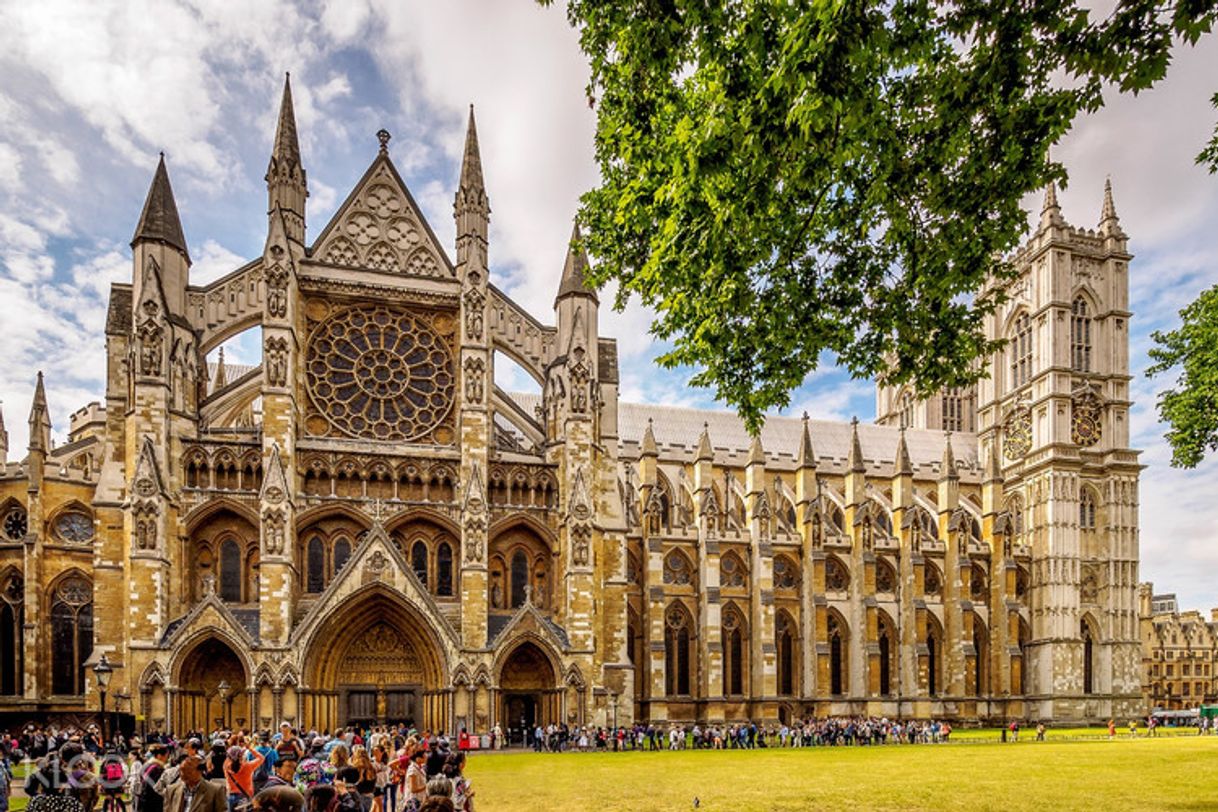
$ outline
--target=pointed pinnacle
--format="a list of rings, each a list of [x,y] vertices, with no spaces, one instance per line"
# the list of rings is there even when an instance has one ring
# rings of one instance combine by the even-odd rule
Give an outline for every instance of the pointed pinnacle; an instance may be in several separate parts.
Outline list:
[[[38,371],[36,381],[35,391],[31,407],[30,422],[32,423],[36,420],[45,419],[48,411],[48,405],[45,391],[43,371]]]
[[[702,433],[701,433],[695,453],[695,462],[708,461],[713,461],[714,454],[709,435],[709,427],[707,422],[704,422]]]
[[[798,453],[797,460],[798,465],[802,468],[817,468],[817,460],[810,435],[809,420],[809,414],[805,411],[802,417],[802,432],[800,448]]]
[[[999,442],[996,434],[990,444],[990,451],[987,461],[984,482],[1001,482],[1003,478],[999,456]]]
[[[301,157],[300,152],[290,82],[290,73],[286,74],[272,153],[272,166],[277,162],[285,162],[299,166]]]
[[[1112,187],[1110,178],[1106,178],[1105,183],[1101,218],[1099,223],[1099,227],[1102,234],[1117,233],[1121,232],[1119,221],[1113,200]]]
[[[163,152],[160,159],[147,195],[141,216],[131,243],[132,247],[144,240],[165,243],[181,251],[190,262],[185,239],[168,175]]]
[[[1046,188],[1042,208],[1042,213],[1054,210],[1061,210],[1057,198],[1056,186],[1054,181],[1050,181]]]
[[[595,302],[599,304],[599,300],[595,291],[587,286],[585,272],[589,264],[588,258],[583,246],[582,235],[577,221],[573,221],[573,228],[571,237],[569,241],[559,288],[555,303],[569,295],[581,295],[589,297]]]
[[[761,441],[760,434],[753,437],[749,452],[748,465],[758,464],[764,466],[765,462],[765,453]]]
[[[951,438],[951,431],[945,432],[945,446],[942,460],[940,476],[940,481],[959,479],[959,473],[957,469]]]
[[[861,448],[858,432],[858,419],[856,415],[851,421],[852,429],[852,437],[847,466],[850,472],[855,473],[863,473],[866,469]]]
[[[899,438],[894,467],[894,476],[912,476],[912,465],[906,441],[905,428],[902,426],[899,433]]]
[[[49,412],[44,385],[43,374],[40,370],[37,374],[36,385],[29,418],[29,449],[49,450],[50,446],[49,438],[50,428]]]
[[[485,190],[480,155],[480,150],[473,105],[471,103],[469,113],[459,187],[464,190]]]
[[[224,348],[220,346],[219,350],[216,370],[214,378],[213,391],[217,391],[227,385],[224,354]]]
[[[641,442],[641,453],[646,456],[658,456],[658,448],[653,431],[653,422],[650,417]]]

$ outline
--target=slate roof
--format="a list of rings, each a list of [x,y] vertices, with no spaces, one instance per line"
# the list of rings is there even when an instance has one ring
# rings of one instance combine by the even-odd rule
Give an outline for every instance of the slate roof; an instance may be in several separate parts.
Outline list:
[[[129,333],[132,327],[132,289],[129,283],[111,283],[110,294],[105,330],[106,334]]]
[[[752,440],[739,417],[733,411],[619,402],[619,434],[624,460],[637,457],[641,440],[650,420],[661,458],[692,461],[699,437],[706,423],[717,464],[746,465]],[[774,469],[794,468],[802,436],[801,418],[770,416],[762,428],[761,439],[768,465]],[[818,464],[827,470],[844,469],[851,443],[851,423],[810,419],[809,429]],[[892,427],[860,423],[858,427],[860,444],[869,475],[889,476],[896,460],[900,430]],[[937,474],[942,461],[946,431],[910,429],[906,431],[906,444],[917,475]],[[952,433],[952,450],[963,479],[979,481],[983,468],[979,455],[977,435],[968,433]],[[540,395],[529,393],[508,393],[529,414],[542,403]]]
[[[188,254],[187,246],[164,160],[162,155],[154,175],[136,231],[132,239],[132,244],[144,240],[163,242]]]

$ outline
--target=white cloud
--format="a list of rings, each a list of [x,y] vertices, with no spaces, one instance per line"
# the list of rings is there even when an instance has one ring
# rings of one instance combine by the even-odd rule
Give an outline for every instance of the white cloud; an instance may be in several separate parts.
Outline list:
[[[313,91],[318,103],[324,106],[329,104],[336,99],[349,96],[352,90],[348,77],[343,74],[337,74],[325,83],[317,87]]]
[[[192,252],[193,262],[190,271],[190,282],[194,285],[206,285],[237,269],[246,263],[248,259],[233,252],[211,239],[207,239],[200,248]]]
[[[21,169],[22,159],[17,150],[11,144],[0,143],[0,191],[12,192],[18,189],[21,178]]]

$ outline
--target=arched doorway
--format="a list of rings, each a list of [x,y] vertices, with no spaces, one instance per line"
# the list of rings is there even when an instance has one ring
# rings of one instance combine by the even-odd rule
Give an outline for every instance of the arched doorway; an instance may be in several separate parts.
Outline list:
[[[559,704],[561,695],[554,666],[551,661],[538,645],[530,641],[525,641],[516,646],[504,660],[500,668],[499,684],[502,697],[500,715],[504,726],[511,729],[516,740],[521,740],[521,731],[530,731],[536,726],[561,721]]]
[[[448,730],[449,718],[445,657],[439,635],[421,612],[399,594],[378,584],[346,599],[310,638],[304,661],[306,668],[301,714],[305,726],[320,730],[353,724],[372,725],[406,723],[422,729]]]
[[[250,718],[247,689],[248,679],[243,663],[230,645],[215,636],[202,639],[184,657],[179,667],[176,718],[172,723],[174,731],[209,731],[228,726],[246,726],[257,721]]]

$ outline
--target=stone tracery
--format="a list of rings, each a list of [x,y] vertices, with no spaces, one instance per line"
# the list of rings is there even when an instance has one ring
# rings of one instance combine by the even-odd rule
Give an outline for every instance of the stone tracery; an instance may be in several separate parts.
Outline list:
[[[318,411],[334,429],[347,436],[391,440],[418,441],[428,436],[449,417],[454,404],[455,368],[451,350],[434,327],[435,322],[416,314],[379,305],[343,309],[315,328],[310,338],[306,373],[308,390]]]

